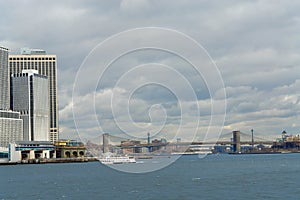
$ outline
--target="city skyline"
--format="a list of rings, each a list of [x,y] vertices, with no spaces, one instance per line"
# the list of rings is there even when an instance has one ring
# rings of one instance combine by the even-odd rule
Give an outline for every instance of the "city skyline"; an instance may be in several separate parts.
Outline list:
[[[224,126],[224,134],[233,130],[249,131],[253,128],[257,133],[269,135],[279,135],[283,130],[295,134],[300,131],[300,101],[299,91],[300,87],[299,70],[300,61],[298,39],[300,17],[297,9],[300,5],[298,1],[272,3],[268,1],[192,2],[194,1],[180,2],[167,1],[161,2],[144,0],[139,2],[126,0],[123,1],[82,3],[75,1],[72,5],[65,3],[46,3],[47,9],[33,3],[19,3],[28,9],[17,8],[11,12],[4,9],[15,4],[2,1],[0,10],[6,18],[1,22],[7,31],[2,31],[4,35],[0,40],[0,44],[10,49],[12,53],[18,53],[20,47],[42,48],[51,53],[58,55],[58,84],[61,138],[72,138],[76,128],[73,121],[72,106],[72,91],[76,74],[84,59],[95,46],[112,35],[131,28],[150,26],[166,27],[180,31],[190,36],[203,45],[217,65],[223,78],[227,96],[227,113]],[[169,55],[152,52],[143,53],[120,60],[115,66],[124,66],[128,68],[149,62],[158,62],[177,67],[182,72],[186,73],[193,85],[200,85],[197,95],[203,122],[202,126],[207,127],[210,99],[201,77],[192,77],[188,66]],[[133,118],[141,124],[150,122],[148,111],[154,103],[169,102],[165,106],[166,112],[173,117],[168,123],[170,133],[174,129],[175,119],[180,115],[173,96],[168,92],[154,88],[146,88],[135,96]],[[104,132],[115,133],[119,131],[110,121],[112,120],[109,110],[110,96],[116,76],[110,75],[111,79],[105,81],[105,85],[96,92],[96,97],[100,99],[96,108],[100,118],[104,120]],[[86,129],[79,130],[80,134],[88,134],[100,131],[97,127],[90,127],[91,111],[85,111],[82,106],[82,115],[86,122]],[[88,104],[92,103],[93,94],[85,94],[81,99]],[[158,117],[162,114],[159,108],[154,107],[153,118]],[[194,114],[191,110],[187,115],[192,123]],[[31,26],[41,27],[32,33]],[[110,74],[118,73],[115,67]],[[183,106],[191,106],[187,100]],[[153,90],[159,95],[151,95]],[[172,77],[165,75],[166,79],[172,79]],[[31,15],[30,9],[36,10]],[[36,14],[42,18],[35,18]],[[120,119],[124,113],[120,112]],[[121,93],[123,88],[119,88]]]

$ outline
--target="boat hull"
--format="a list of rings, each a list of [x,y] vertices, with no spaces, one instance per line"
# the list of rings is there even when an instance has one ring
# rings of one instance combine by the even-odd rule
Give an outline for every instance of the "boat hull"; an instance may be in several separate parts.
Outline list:
[[[111,156],[109,157],[105,157],[97,159],[101,162],[101,163],[106,165],[111,164],[119,164],[132,163],[136,163],[136,161],[134,157],[124,156],[117,156],[111,157]]]

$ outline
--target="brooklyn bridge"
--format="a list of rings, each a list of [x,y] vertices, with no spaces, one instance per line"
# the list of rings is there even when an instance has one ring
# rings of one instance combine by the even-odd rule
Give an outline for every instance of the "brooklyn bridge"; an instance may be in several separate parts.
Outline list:
[[[238,153],[241,152],[241,149],[247,147],[253,149],[258,146],[270,146],[275,143],[276,137],[263,137],[259,134],[255,135],[253,129],[248,133],[240,131],[233,131],[225,134],[221,134],[219,137],[214,139],[212,138],[206,140],[198,141],[190,141],[192,142],[182,141],[180,137],[175,141],[168,141],[164,139],[155,139],[151,138],[149,132],[147,136],[144,140],[134,139],[128,139],[114,135],[106,133],[97,139],[98,141],[101,140],[101,148],[105,154],[105,152],[109,152],[122,151],[122,153],[143,153],[159,151],[163,150],[169,152],[182,152],[191,151],[198,152],[202,150],[207,150],[211,152],[217,147],[220,148],[227,148],[227,151]]]

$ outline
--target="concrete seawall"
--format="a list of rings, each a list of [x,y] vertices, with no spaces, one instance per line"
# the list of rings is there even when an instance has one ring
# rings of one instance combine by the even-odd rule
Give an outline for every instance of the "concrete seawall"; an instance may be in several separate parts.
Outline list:
[[[57,163],[75,163],[86,162],[90,162],[99,161],[95,158],[89,157],[85,157],[81,158],[60,158],[42,159],[37,159],[23,160],[20,162],[1,162],[0,165],[8,165],[25,164],[40,164]]]

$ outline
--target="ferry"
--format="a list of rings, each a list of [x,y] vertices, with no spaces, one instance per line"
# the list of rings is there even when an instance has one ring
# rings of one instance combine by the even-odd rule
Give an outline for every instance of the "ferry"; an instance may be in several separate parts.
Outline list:
[[[97,159],[101,162],[101,163],[106,165],[109,164],[117,164],[132,163],[136,163],[136,161],[134,157],[132,156],[105,156]]]
[[[198,151],[184,152],[173,152],[170,154],[175,155],[205,155],[212,154],[212,151],[208,150],[206,151]]]

